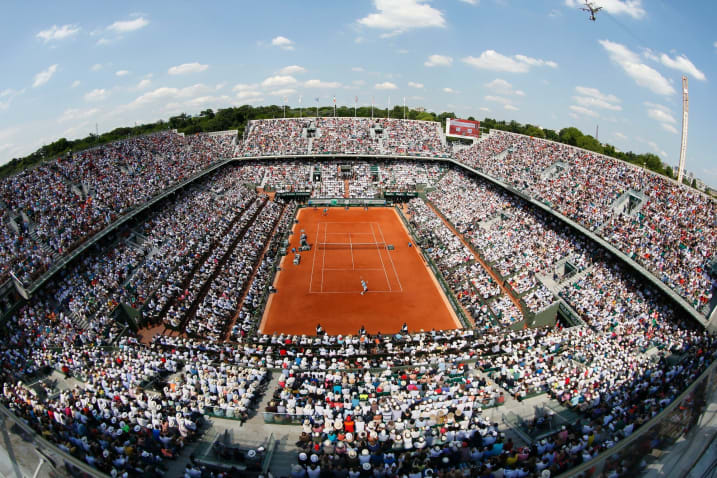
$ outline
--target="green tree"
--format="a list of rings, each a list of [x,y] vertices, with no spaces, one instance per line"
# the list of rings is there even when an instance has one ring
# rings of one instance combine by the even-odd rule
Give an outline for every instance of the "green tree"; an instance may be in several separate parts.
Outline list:
[[[582,137],[583,135],[581,131],[574,127],[570,127],[564,128],[559,132],[559,141],[576,147],[578,143],[578,139]]]

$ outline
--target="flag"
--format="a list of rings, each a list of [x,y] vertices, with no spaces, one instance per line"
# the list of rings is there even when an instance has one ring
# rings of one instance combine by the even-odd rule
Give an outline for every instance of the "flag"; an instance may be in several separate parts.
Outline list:
[[[316,97],[315,100],[318,104],[319,102],[319,97]]]
[[[358,101],[358,97],[356,95],[355,97],[355,103],[359,102]]]
[[[302,101],[302,96],[300,95],[298,101],[300,105]]]
[[[372,98],[372,106],[374,106],[375,97],[373,95]]]
[[[284,103],[287,103],[288,101],[288,97],[285,96],[284,99]]]
[[[333,96],[333,101],[335,105],[336,103],[336,98],[337,97]]]

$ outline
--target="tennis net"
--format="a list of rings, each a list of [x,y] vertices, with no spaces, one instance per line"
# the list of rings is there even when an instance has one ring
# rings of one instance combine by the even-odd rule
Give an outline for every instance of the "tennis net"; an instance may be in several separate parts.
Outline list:
[[[344,243],[324,242],[320,242],[316,244],[316,249],[386,249],[387,247],[386,242],[360,242]]]

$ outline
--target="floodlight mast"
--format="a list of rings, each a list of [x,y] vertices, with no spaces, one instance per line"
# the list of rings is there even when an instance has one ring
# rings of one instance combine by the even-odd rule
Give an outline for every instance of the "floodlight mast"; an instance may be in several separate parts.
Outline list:
[[[682,128],[682,133],[680,155],[677,182],[682,183],[686,159],[687,136],[688,132],[688,80],[686,76],[682,76],[683,105]]]

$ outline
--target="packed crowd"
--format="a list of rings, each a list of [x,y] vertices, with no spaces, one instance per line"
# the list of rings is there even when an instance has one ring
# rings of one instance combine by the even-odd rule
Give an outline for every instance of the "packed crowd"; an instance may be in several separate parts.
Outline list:
[[[494,308],[491,314],[488,309],[492,303],[499,301],[502,291],[485,269],[476,261],[472,252],[421,199],[416,198],[410,201],[408,209],[411,224],[416,232],[419,245],[424,249],[434,262],[462,305],[470,314],[476,327],[491,327],[497,319],[505,326],[523,319],[520,310],[512,309],[500,310],[497,315]]]
[[[56,258],[69,252],[82,242],[134,207],[144,203],[167,188],[201,171],[214,161],[228,157],[234,148],[232,136],[193,135],[187,137],[170,132],[165,132],[116,142],[78,153],[61,157],[0,181],[0,200],[3,210],[2,233],[0,237],[0,255],[3,259],[0,272],[5,279],[11,271],[27,284],[46,270]]]
[[[247,137],[237,148],[237,154],[244,157],[254,156],[344,154],[367,155],[394,155],[435,157],[450,157],[450,151],[444,143],[439,123],[433,122],[391,119],[345,118],[321,117],[323,118],[296,118],[250,121]]]
[[[709,314],[714,285],[710,269],[717,243],[714,219],[717,207],[714,200],[688,187],[680,185],[661,176],[621,161],[565,145],[507,133],[493,132],[488,138],[457,154],[458,160],[517,188],[601,236],[650,271],[703,314]],[[614,207],[618,199],[632,191],[644,194],[645,200],[633,212]]]
[[[712,362],[717,345],[713,337],[686,321],[659,292],[641,283],[637,277],[560,222],[487,183],[432,164],[379,163],[378,186],[367,180],[374,172],[368,163],[352,163],[354,195],[364,194],[368,187],[436,185],[427,200],[412,199],[405,212],[422,248],[435,263],[443,281],[474,320],[475,328],[380,335],[319,336],[263,335],[256,333],[257,320],[270,290],[281,241],[292,227],[296,205],[269,200],[245,185],[274,182],[304,188],[314,166],[279,162],[226,167],[178,194],[118,232],[115,241],[89,252],[11,316],[0,341],[0,369],[3,381],[2,402],[59,448],[109,474],[161,475],[171,459],[196,437],[205,415],[246,420],[261,397],[271,369],[278,369],[282,379],[268,411],[275,415],[300,417],[303,431],[292,476],[314,476],[328,470],[336,476],[459,476],[501,473],[505,476],[554,476],[617,444],[666,407]],[[482,412],[482,408],[543,393],[579,412],[580,421],[529,446],[515,446]],[[586,326],[511,330],[507,328],[557,300],[543,283],[567,259],[582,273],[566,280],[559,296],[584,319]],[[146,345],[115,320],[113,313],[121,302],[139,309],[148,325],[162,324],[181,332],[180,336],[157,335]],[[51,390],[26,385],[54,368],[80,383],[68,389]],[[129,205],[98,183],[88,187],[119,211]],[[65,165],[40,168],[50,184],[60,184]],[[507,152],[486,140],[475,147],[483,154]],[[559,179],[581,158],[559,156],[568,167],[554,175]],[[163,138],[147,148],[168,151]],[[338,181],[339,165],[330,163],[319,167],[334,170]],[[75,174],[92,174],[90,166]],[[507,156],[521,153],[517,145]]]

